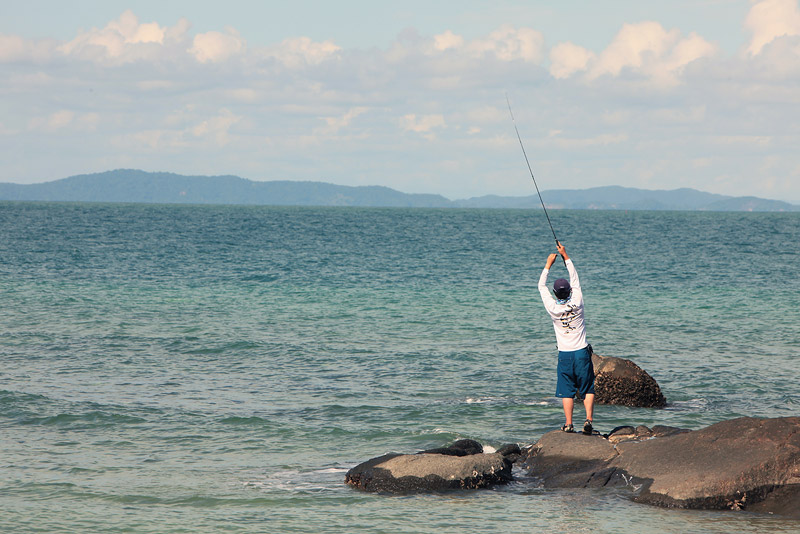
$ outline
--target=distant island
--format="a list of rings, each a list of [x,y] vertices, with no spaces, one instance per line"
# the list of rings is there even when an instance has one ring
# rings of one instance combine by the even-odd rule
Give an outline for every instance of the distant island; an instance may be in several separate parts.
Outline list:
[[[436,194],[406,194],[384,186],[344,186],[312,181],[253,181],[235,176],[187,176],[169,173],[134,170],[114,170],[102,173],[79,175],[44,183],[32,184],[0,183],[0,201],[28,201],[134,203],[268,205],[281,206],[332,206],[454,208],[502,208],[524,209],[541,208],[537,194],[522,197],[484,196],[460,200],[451,200]],[[578,190],[550,190],[541,192],[547,209],[726,211],[797,212],[800,207],[785,202],[754,197],[734,197],[709,193],[687,188],[672,190],[647,190],[616,186],[607,186]]]

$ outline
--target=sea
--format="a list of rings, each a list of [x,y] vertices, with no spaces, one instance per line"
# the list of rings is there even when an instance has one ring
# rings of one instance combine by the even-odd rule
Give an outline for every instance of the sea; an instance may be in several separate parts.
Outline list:
[[[635,488],[549,490],[517,469],[513,483],[491,489],[417,495],[386,495],[361,492],[344,484],[346,471],[365,460],[390,452],[411,453],[469,438],[495,449],[510,442],[528,446],[564,422],[555,394],[556,336],[536,288],[547,255],[555,251],[554,237],[542,210],[514,210],[224,206],[4,202],[0,212],[0,533],[592,533],[799,533],[800,522],[748,512],[661,509],[631,501]],[[738,417],[800,416],[800,213],[551,210],[552,227],[574,261],[584,290],[589,340],[598,354],[631,359],[657,380],[669,404],[661,410],[598,406],[595,428],[604,433],[619,425],[668,425],[694,429]],[[550,280],[567,275],[563,264],[556,264]]]

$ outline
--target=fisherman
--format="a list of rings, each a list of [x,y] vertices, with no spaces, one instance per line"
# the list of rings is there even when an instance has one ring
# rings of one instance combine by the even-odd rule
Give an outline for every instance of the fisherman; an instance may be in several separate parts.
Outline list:
[[[577,272],[563,245],[556,240],[558,253],[563,258],[571,280],[561,279],[555,280],[553,290],[555,297],[551,296],[547,286],[549,272],[558,255],[554,253],[549,255],[539,281],[538,288],[545,307],[552,319],[559,351],[558,358],[556,397],[561,398],[566,421],[561,430],[574,433],[573,419],[574,397],[583,398],[586,415],[582,433],[589,435],[593,434],[593,409],[595,393],[594,383],[595,377],[592,361],[592,347],[587,343],[584,316],[584,302]]]

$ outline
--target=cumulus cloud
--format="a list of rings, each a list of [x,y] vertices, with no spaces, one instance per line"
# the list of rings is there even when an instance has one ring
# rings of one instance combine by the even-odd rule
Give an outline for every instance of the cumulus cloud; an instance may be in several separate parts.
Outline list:
[[[698,59],[715,55],[718,51],[716,46],[694,33],[684,37],[677,28],[669,31],[656,22],[649,21],[633,24],[625,24],[607,47],[598,54],[573,43],[561,43],[552,48],[550,55],[550,74],[556,78],[566,78],[581,72],[589,81],[605,76],[617,77],[626,71],[636,73],[658,83],[669,85],[677,83],[677,75],[690,63]]]
[[[528,62],[540,63],[544,56],[544,38],[541,33],[529,28],[516,28],[506,25],[492,32],[484,39],[477,39],[468,44],[468,49],[475,54],[490,54],[502,61],[509,61],[520,60]]]
[[[449,49],[455,49],[462,48],[464,44],[464,37],[454,34],[450,29],[445,32],[434,36],[433,41],[433,48],[437,51],[443,51]]]
[[[173,28],[162,27],[156,22],[140,23],[138,18],[131,10],[127,10],[116,20],[110,22],[102,29],[95,28],[80,32],[76,38],[57,47],[58,51],[64,55],[89,60],[103,60],[115,63],[123,63],[145,59],[152,59],[160,55],[167,40],[176,41],[182,39],[188,28],[188,21],[182,20]]]
[[[235,29],[228,27],[225,33],[216,31],[212,31],[196,35],[193,40],[193,47],[189,50],[200,63],[216,63],[225,61],[234,56],[243,53],[246,48],[246,42]]]
[[[765,46],[777,38],[783,36],[793,36],[800,35],[800,9],[796,0],[762,0],[754,2],[745,20],[744,27],[753,34],[747,50],[750,55],[758,55]]]
[[[560,43],[551,49],[550,56],[550,72],[553,77],[558,78],[566,78],[577,72],[584,71],[588,68],[589,62],[595,60],[596,56],[594,53],[587,49],[569,42],[564,43]]]
[[[7,104],[0,126],[0,134],[19,136],[12,146],[46,144],[51,152],[76,162],[70,172],[101,153],[110,167],[136,165],[137,160],[181,173],[199,169],[253,177],[318,178],[399,184],[422,168],[436,170],[415,182],[417,190],[450,194],[485,194],[488,180],[519,170],[517,159],[505,157],[518,149],[502,93],[507,88],[518,101],[526,146],[537,154],[537,171],[566,178],[579,187],[636,180],[645,170],[651,184],[661,186],[678,176],[690,186],[693,179],[706,184],[705,176],[757,175],[759,167],[744,158],[775,154],[771,175],[796,172],[796,110],[800,97],[795,88],[800,72],[800,25],[795,23],[796,3],[767,0],[754,2],[744,25],[753,35],[741,48],[747,54],[727,56],[701,35],[668,28],[653,20],[622,25],[607,46],[591,49],[574,40],[548,49],[539,30],[508,25],[470,38],[445,28],[432,36],[405,30],[388,48],[344,49],[333,42],[298,36],[265,45],[252,45],[233,27],[193,34],[186,19],[172,26],[140,21],[130,10],[101,28],[81,31],[65,43],[0,34],[0,56],[5,80],[0,92]],[[7,142],[0,155],[32,176],[56,176],[63,171],[44,169],[48,162],[28,158],[23,165]],[[446,174],[470,172],[476,190],[447,189]],[[374,176],[373,152],[386,160],[387,175]],[[315,158],[307,158],[312,143]]]
[[[699,58],[713,55],[716,51],[716,47],[695,34],[683,38],[678,30],[667,31],[657,22],[644,22],[636,24],[626,24],[615,37],[611,44],[599,55],[597,61],[589,70],[589,78],[596,78],[603,75],[619,75],[623,69],[629,68],[652,78],[666,78],[674,74],[689,63]]]
[[[325,61],[336,57],[341,48],[331,41],[315,42],[307,37],[297,37],[283,40],[278,46],[272,47],[266,50],[265,55],[278,61],[288,68],[298,68],[318,65]]]
[[[430,41],[426,41],[422,44],[428,55],[432,55],[450,51],[475,59],[490,57],[505,62],[520,60],[525,62],[540,63],[545,56],[544,37],[540,32],[529,28],[516,28],[510,25],[504,25],[486,36],[469,41],[449,30],[441,34],[435,35]]]

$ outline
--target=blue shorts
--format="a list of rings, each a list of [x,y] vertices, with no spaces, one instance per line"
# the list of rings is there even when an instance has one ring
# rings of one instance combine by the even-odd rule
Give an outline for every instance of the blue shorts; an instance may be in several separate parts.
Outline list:
[[[589,394],[595,394],[594,384],[595,378],[591,356],[591,352],[588,347],[577,351],[559,351],[558,357],[556,398],[573,398],[578,392],[582,398]]]

